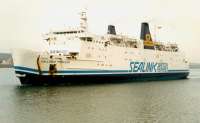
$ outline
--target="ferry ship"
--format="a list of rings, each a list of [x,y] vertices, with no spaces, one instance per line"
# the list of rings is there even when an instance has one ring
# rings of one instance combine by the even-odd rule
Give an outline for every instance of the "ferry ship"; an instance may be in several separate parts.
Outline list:
[[[20,80],[22,84],[55,84],[69,82],[74,82],[77,80],[83,81],[90,80],[115,80],[115,81],[127,79],[132,81],[151,80],[161,80],[184,79],[189,75],[189,64],[183,52],[178,47],[177,43],[169,43],[154,41],[153,42],[149,27],[149,24],[145,22],[141,24],[141,29],[140,40],[126,35],[117,34],[114,25],[108,25],[108,30],[106,35],[97,35],[88,31],[88,26],[86,12],[84,11],[80,13],[80,24],[78,27],[70,28],[65,28],[61,30],[55,30],[51,31],[45,35],[44,41],[46,41],[48,45],[48,50],[40,52],[27,49],[17,49],[13,50],[13,59],[16,75]]]

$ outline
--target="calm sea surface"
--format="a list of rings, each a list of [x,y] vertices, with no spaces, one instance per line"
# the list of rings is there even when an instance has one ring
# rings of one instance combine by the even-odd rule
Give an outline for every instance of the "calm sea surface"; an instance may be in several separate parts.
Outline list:
[[[146,82],[131,82],[114,84],[114,83],[105,84],[87,85],[65,86],[47,86],[41,87],[21,86],[19,82],[15,77],[14,71],[11,69],[0,69],[0,123],[200,123],[200,69],[192,69],[189,79],[185,80]]]

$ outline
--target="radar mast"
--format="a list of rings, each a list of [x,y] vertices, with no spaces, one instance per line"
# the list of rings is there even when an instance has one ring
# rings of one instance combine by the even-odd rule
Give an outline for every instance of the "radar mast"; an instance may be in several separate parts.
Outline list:
[[[80,12],[80,28],[84,30],[86,33],[88,30],[87,17],[87,15],[86,10],[84,10]]]

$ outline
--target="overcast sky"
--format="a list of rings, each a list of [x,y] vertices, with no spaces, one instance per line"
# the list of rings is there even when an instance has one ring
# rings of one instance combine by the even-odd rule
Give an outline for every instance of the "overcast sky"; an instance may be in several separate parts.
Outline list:
[[[79,24],[79,17],[78,13],[82,8],[87,8],[89,28],[90,31],[99,34],[105,34],[107,29],[107,24],[112,24],[116,25],[117,33],[121,33],[133,36],[139,38],[140,30],[140,23],[145,20],[151,24],[151,32],[154,36],[156,33],[156,39],[166,42],[177,42],[183,51],[185,51],[190,61],[195,62],[200,62],[200,41],[200,6],[200,0],[127,0],[58,0],[1,0],[0,9],[0,51],[8,51],[12,48],[22,48],[41,49],[45,45],[42,39],[42,34],[49,31],[49,30],[66,26],[75,26]],[[154,29],[158,26],[162,26],[162,29]]]

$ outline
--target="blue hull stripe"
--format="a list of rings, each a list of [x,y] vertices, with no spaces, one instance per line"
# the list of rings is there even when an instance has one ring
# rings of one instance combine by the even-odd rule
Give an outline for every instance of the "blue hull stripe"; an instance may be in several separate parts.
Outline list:
[[[58,71],[55,73],[62,74],[135,74],[133,73],[141,74],[138,72],[128,72],[131,70],[61,70],[63,71]],[[19,73],[17,72],[26,73],[33,74],[37,74],[40,72],[36,69],[26,67],[18,66],[14,66],[16,72]],[[167,70],[169,71],[164,73],[170,73],[179,72],[177,73],[184,72],[189,72],[189,70]],[[42,73],[46,75],[47,73],[48,75],[49,71],[42,71]],[[146,71],[145,73],[147,73]]]

